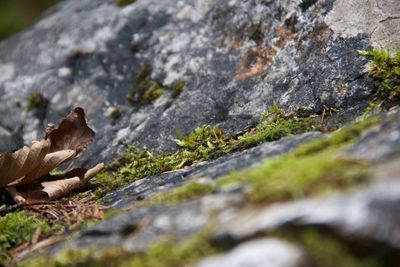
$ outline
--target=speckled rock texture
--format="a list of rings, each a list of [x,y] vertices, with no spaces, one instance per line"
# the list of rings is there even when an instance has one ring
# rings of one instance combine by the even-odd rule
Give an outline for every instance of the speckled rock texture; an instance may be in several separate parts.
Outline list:
[[[51,11],[31,29],[0,44],[0,73],[1,107],[0,130],[1,137],[15,142],[0,143],[0,150],[14,148],[41,136],[44,128],[49,122],[56,123],[75,106],[83,106],[97,134],[96,141],[79,161],[89,163],[111,159],[127,144],[137,143],[160,151],[174,151],[177,147],[173,141],[177,131],[186,134],[202,124],[219,124],[228,131],[235,132],[258,121],[261,113],[275,101],[289,111],[305,106],[310,112],[319,113],[328,108],[335,108],[340,111],[334,117],[342,123],[349,121],[361,113],[368,103],[369,79],[362,71],[367,59],[358,56],[356,50],[382,46],[389,42],[396,46],[397,35],[387,33],[388,38],[377,37],[380,25],[390,23],[384,30],[396,32],[398,25],[396,0],[380,3],[373,1],[351,1],[359,17],[342,15],[343,8],[351,12],[346,1],[238,1],[226,0],[212,1],[142,0],[122,8],[117,6],[110,0],[84,0],[80,1],[66,1]],[[129,104],[126,99],[138,72],[145,65],[152,67],[151,78],[165,87],[179,80],[185,81],[185,87],[181,95],[171,104],[167,104],[172,97],[169,91],[153,103],[145,105]],[[40,91],[51,103],[44,111],[26,111],[26,97],[33,91]],[[107,110],[114,107],[120,108],[121,117],[114,121],[107,116]],[[370,38],[372,29],[377,33]]]
[[[357,54],[357,50],[376,48],[400,48],[400,0],[217,0],[140,0],[121,8],[111,0],[68,0],[53,8],[32,28],[0,43],[0,151],[15,149],[41,136],[47,123],[56,123],[75,106],[84,107],[97,139],[75,163],[89,165],[102,161],[109,163],[131,143],[162,152],[172,152],[178,149],[174,141],[178,132],[185,134],[204,124],[218,125],[229,133],[235,133],[256,124],[264,111],[276,103],[288,112],[300,110],[325,117],[327,126],[337,127],[358,120],[371,101],[372,79],[364,72],[368,59]],[[358,141],[342,153],[370,163],[374,172],[372,182],[367,186],[321,198],[313,198],[256,207],[242,205],[243,188],[239,187],[172,206],[155,205],[130,209],[85,229],[72,239],[51,248],[51,254],[67,247],[86,248],[95,245],[103,249],[119,246],[129,252],[141,252],[163,236],[174,236],[182,240],[206,227],[211,219],[219,225],[213,239],[238,245],[224,254],[207,258],[198,263],[198,267],[233,266],[309,266],[302,247],[279,239],[264,237],[270,232],[282,227],[297,229],[312,227],[325,230],[341,242],[348,244],[359,256],[370,254],[384,259],[383,266],[400,266],[400,209],[400,113],[394,110],[383,115],[382,123],[366,131]],[[291,151],[299,145],[327,135],[317,131],[268,143],[178,171],[145,178],[105,197],[112,208],[127,208],[158,193],[170,190],[196,178],[212,183],[230,172],[259,164],[266,158],[274,157]],[[179,81],[186,82],[182,93],[175,97],[170,89],[151,103],[128,102],[126,96],[131,92],[137,76],[148,65],[151,79],[167,89]],[[40,92],[48,101],[47,105],[29,110],[27,98],[32,92]],[[147,226],[134,235],[128,234],[142,225],[145,219]],[[111,116],[113,110],[118,110],[119,116]]]

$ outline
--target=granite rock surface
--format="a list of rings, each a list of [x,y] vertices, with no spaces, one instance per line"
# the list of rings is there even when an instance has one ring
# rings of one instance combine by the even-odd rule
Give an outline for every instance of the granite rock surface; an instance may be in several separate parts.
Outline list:
[[[178,132],[187,134],[202,125],[218,125],[227,132],[233,134],[256,124],[264,111],[275,103],[289,112],[301,111],[321,116],[329,129],[358,121],[372,99],[373,81],[365,72],[368,60],[358,54],[357,50],[376,48],[400,48],[400,4],[398,0],[294,0],[217,0],[143,0],[121,7],[111,0],[71,0],[63,2],[51,10],[30,29],[0,43],[0,151],[13,150],[42,136],[44,127],[49,123],[56,123],[75,106],[83,107],[96,134],[95,142],[74,162],[78,165],[91,165],[100,161],[109,163],[124,151],[127,145],[135,144],[160,152],[174,152],[179,148],[174,141]],[[211,221],[218,226],[210,238],[217,243],[231,243],[231,248],[222,254],[203,259],[195,266],[202,267],[225,266],[287,266],[313,266],[302,245],[267,235],[281,228],[296,232],[311,228],[327,233],[362,260],[368,255],[381,259],[382,266],[399,266],[400,238],[399,218],[400,184],[400,113],[395,109],[382,115],[381,123],[365,131],[357,142],[342,152],[346,156],[365,161],[371,166],[373,177],[368,185],[331,195],[256,206],[243,204],[244,187],[239,186],[174,205],[134,206],[137,202],[171,190],[195,179],[212,184],[231,172],[261,164],[265,159],[280,156],[311,140],[326,138],[329,134],[312,132],[262,144],[247,150],[231,154],[178,171],[147,177],[104,197],[112,209],[125,208],[122,213],[86,228],[69,240],[52,247],[47,253],[55,254],[66,248],[82,249],[96,245],[100,251],[118,247],[130,253],[141,253],[162,237],[172,236],[181,241],[209,226]],[[161,96],[150,101],[127,101],[145,68],[148,80],[165,89]],[[29,96],[38,91],[46,100],[46,104],[29,109]],[[173,87],[182,80],[185,85],[180,94],[174,94]]]

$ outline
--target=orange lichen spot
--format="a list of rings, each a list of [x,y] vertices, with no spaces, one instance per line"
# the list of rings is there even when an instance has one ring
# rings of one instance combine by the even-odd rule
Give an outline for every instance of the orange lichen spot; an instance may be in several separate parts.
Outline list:
[[[286,46],[286,44],[294,39],[293,33],[284,26],[280,26],[276,28],[275,29],[274,33],[278,38],[279,39],[275,42],[275,46],[282,48]]]
[[[340,95],[342,95],[346,94],[347,90],[347,88],[344,84],[340,84],[338,90]]]
[[[235,81],[242,81],[248,78],[257,76],[261,75],[265,73],[266,67],[272,63],[272,59],[276,56],[277,52],[276,48],[271,48],[267,49],[263,46],[259,45],[257,48],[249,49],[245,52],[241,59],[239,66],[237,75],[235,77]]]

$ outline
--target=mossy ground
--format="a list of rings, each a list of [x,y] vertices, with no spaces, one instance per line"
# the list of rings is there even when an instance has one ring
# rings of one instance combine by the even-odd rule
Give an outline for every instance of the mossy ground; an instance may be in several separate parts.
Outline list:
[[[263,201],[277,201],[301,198],[307,196],[326,193],[335,190],[347,188],[365,181],[369,178],[368,165],[362,162],[348,158],[340,153],[345,146],[351,144],[361,134],[362,130],[377,123],[378,119],[369,119],[371,120],[361,122],[332,134],[330,137],[314,141],[299,147],[292,152],[275,159],[268,159],[259,166],[233,173],[219,180],[219,185],[224,186],[235,184],[246,184],[250,187],[246,194],[246,199],[252,201],[258,202]]]
[[[133,146],[128,148],[122,158],[113,163],[114,172],[104,172],[98,175],[95,181],[92,185],[96,190],[96,194],[101,196],[108,192],[126,185],[134,181],[153,175],[168,171],[178,170],[192,165],[202,161],[211,160],[236,151],[240,151],[257,145],[263,142],[278,140],[286,136],[303,133],[317,129],[318,125],[318,119],[314,116],[301,117],[294,115],[286,115],[283,110],[274,105],[269,111],[265,113],[259,124],[255,127],[247,130],[235,136],[226,134],[223,130],[216,126],[203,126],[196,129],[186,137],[181,135],[175,142],[182,148],[175,153],[169,154],[162,153],[156,154],[147,150],[143,150]]]
[[[205,230],[190,237],[183,241],[177,241],[172,238],[166,238],[150,245],[148,249],[143,253],[128,254],[120,248],[116,248],[102,252],[96,255],[95,249],[77,250],[65,250],[56,257],[41,257],[23,262],[18,266],[25,267],[37,267],[42,266],[53,267],[102,266],[109,266],[111,261],[115,267],[133,266],[138,267],[165,267],[188,266],[198,261],[200,258],[223,251],[226,248],[213,245],[208,241],[209,230]]]
[[[304,229],[292,228],[285,228],[277,230],[270,235],[290,241],[301,246],[306,252],[310,262],[310,266],[317,267],[334,267],[338,266],[345,267],[383,267],[382,260],[372,255],[368,255],[363,257],[357,255],[353,252],[351,247],[337,239],[332,235],[327,234],[314,228],[309,227]]]
[[[384,50],[372,49],[374,50],[362,51],[358,51],[361,55],[369,57],[371,60],[369,66],[368,74],[374,79],[374,89],[373,96],[374,98],[365,113],[368,114],[374,109],[379,106],[383,110],[387,110],[400,103],[400,49],[398,49],[397,53],[393,55],[391,54],[390,50]]]
[[[6,251],[16,245],[28,242],[31,242],[33,237],[39,228],[41,232],[41,236],[45,236],[61,230],[61,226],[56,224],[50,225],[47,221],[36,216],[31,215],[24,211],[15,211],[17,212],[10,213],[0,218],[0,263],[6,264],[11,261],[11,255]]]
[[[352,159],[341,154],[342,150],[354,142],[366,128],[373,126],[379,122],[379,118],[370,118],[335,132],[326,138],[322,138],[300,146],[292,152],[277,158],[267,160],[260,166],[236,172],[219,179],[216,185],[212,184],[203,184],[196,181],[192,181],[168,192],[163,192],[144,202],[143,205],[158,204],[175,204],[200,197],[204,195],[220,191],[223,187],[235,184],[247,185],[248,189],[244,199],[253,202],[273,202],[285,200],[302,198],[307,196],[324,194],[334,191],[345,189],[369,181],[369,167],[366,163]],[[239,136],[233,137],[225,134],[220,128],[208,126],[198,128],[186,137],[182,137],[176,142],[185,149],[173,154],[154,155],[148,151],[135,149],[127,152],[122,160],[117,164],[122,164],[117,171],[111,174],[104,172],[98,176],[97,182],[112,188],[117,188],[133,177],[137,179],[162,172],[181,168],[195,163],[199,161],[215,158],[230,152],[249,147],[249,143],[254,146],[265,139],[253,137],[255,135],[264,137],[268,136],[268,140],[275,140],[290,133],[285,127],[283,131],[277,131],[275,125],[280,123],[284,124],[293,118],[278,119],[275,117],[266,124],[263,119],[259,126],[246,132]],[[312,129],[312,124],[304,124],[309,127],[297,127],[310,119],[308,116],[304,120],[296,118],[301,124],[292,124],[294,130]],[[278,109],[273,112],[269,112],[265,115],[278,114],[279,118],[284,118],[284,112]],[[273,130],[269,131],[270,125],[274,125]],[[104,192],[97,189],[100,195]]]
[[[171,204],[177,204],[189,200],[213,193],[217,191],[217,187],[214,185],[205,183],[201,183],[196,181],[190,181],[182,186],[165,193],[161,193],[150,199],[144,204],[148,205],[157,204],[162,204],[166,205]]]

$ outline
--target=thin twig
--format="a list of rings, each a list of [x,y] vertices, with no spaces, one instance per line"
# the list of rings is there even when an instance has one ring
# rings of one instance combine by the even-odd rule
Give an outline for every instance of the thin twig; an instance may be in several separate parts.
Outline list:
[[[10,206],[0,209],[0,216],[3,216],[18,209],[31,206],[40,205],[53,205],[62,204],[61,202],[57,201],[34,201],[36,202],[22,203],[18,203],[14,205]]]

